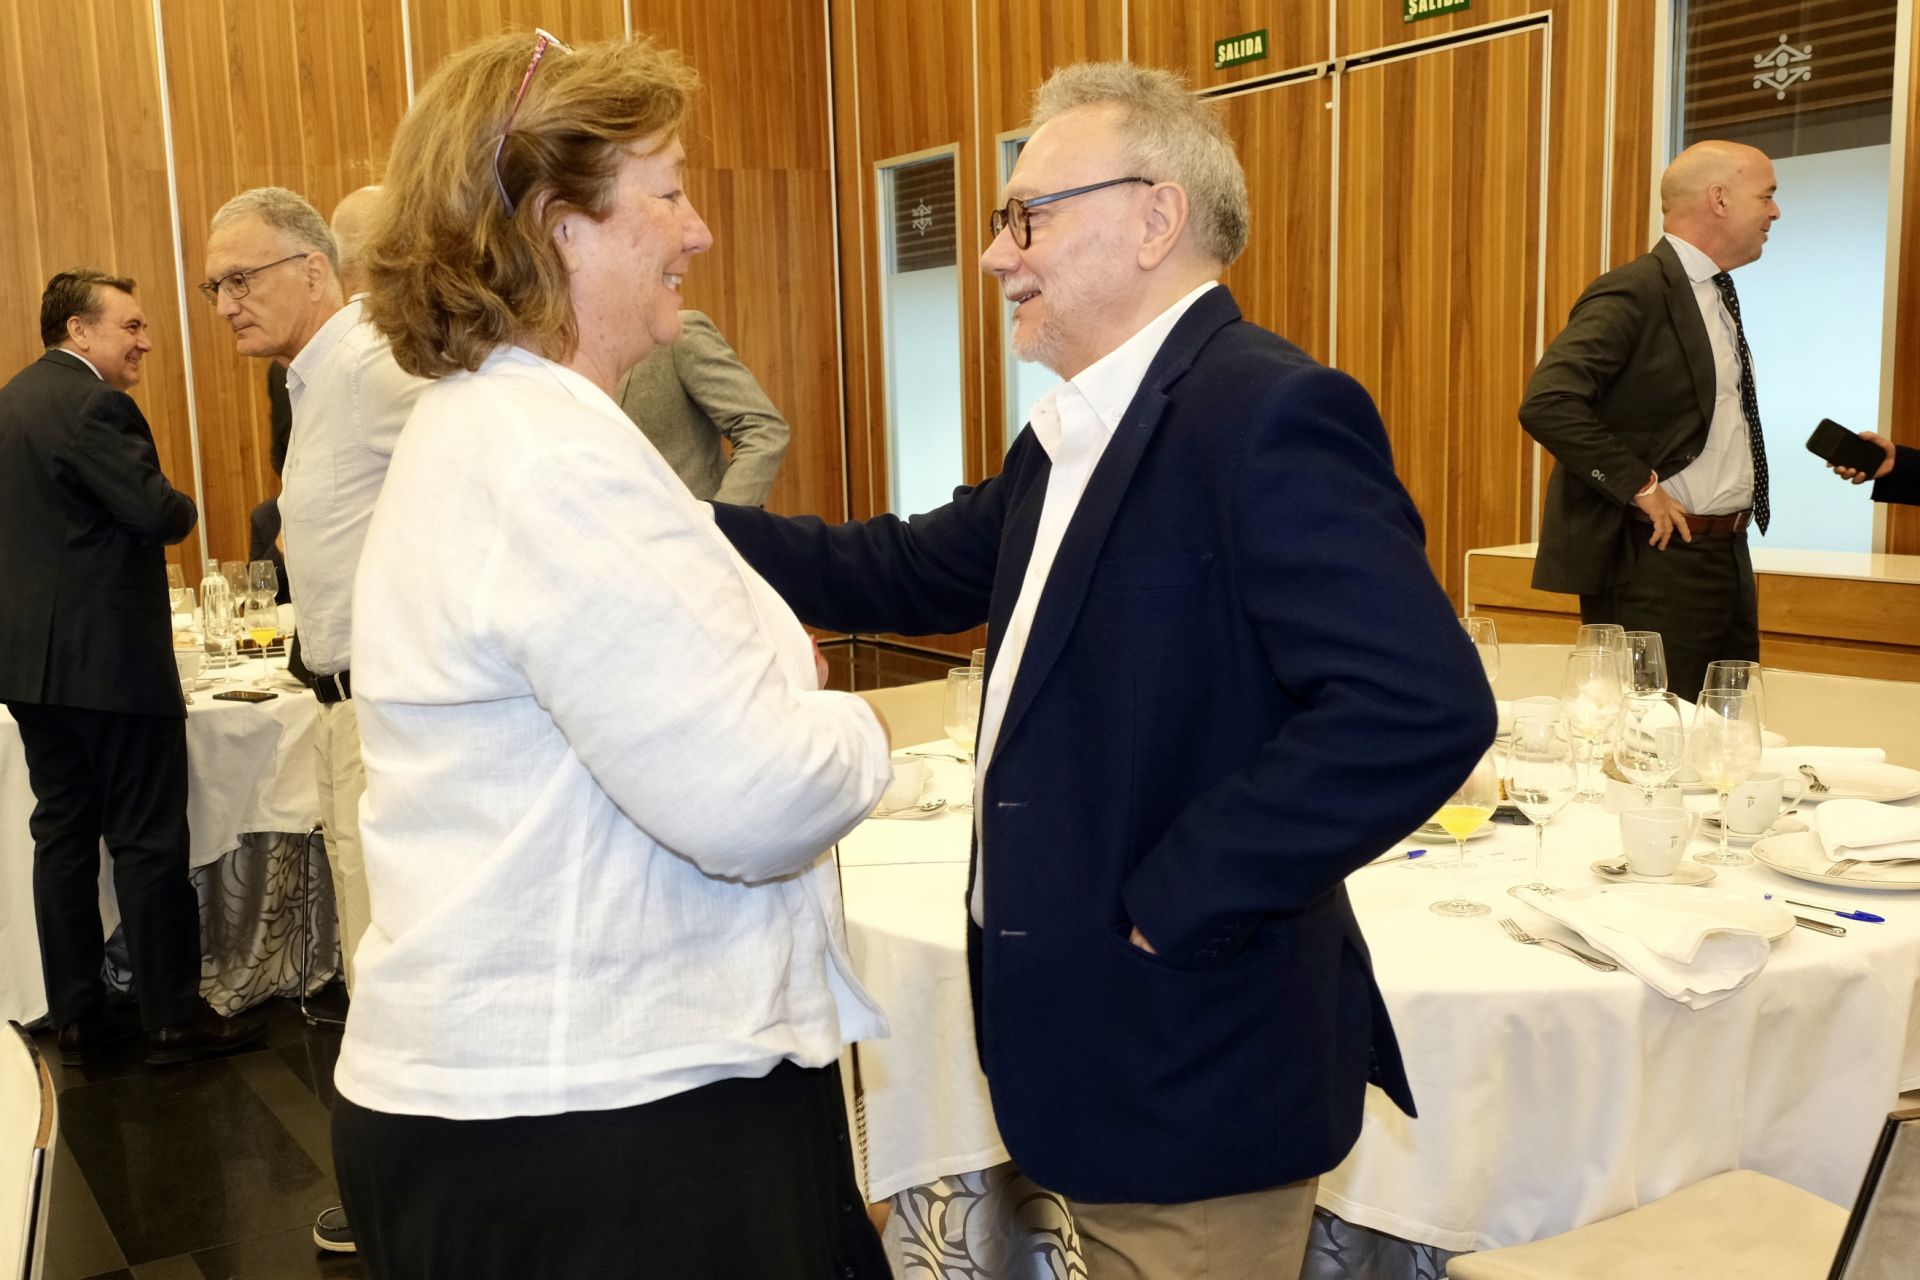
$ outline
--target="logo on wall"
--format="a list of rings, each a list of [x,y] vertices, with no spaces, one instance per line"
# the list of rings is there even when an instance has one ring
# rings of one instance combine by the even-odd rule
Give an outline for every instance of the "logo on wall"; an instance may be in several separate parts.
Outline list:
[[[1766,53],[1753,56],[1755,68],[1772,68],[1763,74],[1757,70],[1752,83],[1755,89],[1770,88],[1775,90],[1777,100],[1784,100],[1788,88],[1801,81],[1811,79],[1812,71],[1809,65],[1812,54],[1811,43],[1796,50],[1788,42],[1788,35],[1782,34],[1776,47]]]
[[[933,209],[923,199],[910,210],[914,216],[910,224],[918,235],[924,236],[933,225]]]

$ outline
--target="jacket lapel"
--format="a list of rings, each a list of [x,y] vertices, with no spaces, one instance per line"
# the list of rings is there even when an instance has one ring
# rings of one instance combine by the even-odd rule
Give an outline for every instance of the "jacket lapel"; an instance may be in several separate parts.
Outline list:
[[[1660,260],[1667,283],[1667,302],[1668,310],[1691,374],[1703,422],[1711,423],[1716,396],[1717,378],[1711,344],[1692,283],[1671,243],[1664,236],[1654,245],[1653,254]]]
[[[1218,330],[1241,317],[1237,305],[1225,286],[1217,286],[1198,298],[1174,327],[1156,355],[1083,492],[1048,573],[1002,721],[996,751],[1010,739],[1058,659],[1082,607],[1101,550],[1133,476],[1168,406],[1170,390]],[[1026,530],[1029,552],[1033,530]]]

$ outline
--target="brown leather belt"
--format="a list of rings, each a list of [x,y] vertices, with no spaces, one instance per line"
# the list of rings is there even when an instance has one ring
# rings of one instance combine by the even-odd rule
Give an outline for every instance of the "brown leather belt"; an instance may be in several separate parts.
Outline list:
[[[1731,534],[1744,532],[1751,522],[1751,510],[1744,510],[1736,513],[1719,515],[1701,515],[1688,513],[1685,518],[1688,530],[1695,534]],[[1628,517],[1649,526],[1653,523],[1651,517],[1637,505],[1628,505]]]

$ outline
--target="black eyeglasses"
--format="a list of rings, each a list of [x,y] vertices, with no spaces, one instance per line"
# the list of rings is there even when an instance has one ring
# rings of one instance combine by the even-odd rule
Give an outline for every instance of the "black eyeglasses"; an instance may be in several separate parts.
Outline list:
[[[217,305],[221,294],[232,300],[244,299],[250,293],[252,278],[272,268],[286,263],[306,259],[313,251],[309,250],[293,254],[279,260],[258,267],[232,272],[222,277],[205,282],[197,286],[210,305]]]
[[[990,240],[996,238],[1004,228],[1010,230],[1016,247],[1024,250],[1030,246],[1031,227],[1028,215],[1031,209],[1079,195],[1123,184],[1138,184],[1155,185],[1154,180],[1138,176],[1119,178],[1026,199],[1010,198],[1004,207],[991,211],[989,219]]]
[[[516,210],[516,202],[508,195],[501,173],[501,160],[504,144],[524,99],[533,76],[549,47],[556,48],[563,53],[571,53],[570,48],[550,33],[541,28],[536,28],[536,40],[534,50],[507,116],[497,143],[493,161],[493,174],[498,192],[508,217],[512,217]]]

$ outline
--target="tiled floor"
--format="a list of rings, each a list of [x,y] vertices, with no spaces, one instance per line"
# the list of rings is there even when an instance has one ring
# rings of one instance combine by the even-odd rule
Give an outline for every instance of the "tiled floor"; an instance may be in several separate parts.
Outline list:
[[[293,1000],[272,1000],[262,1007],[271,1025],[266,1047],[216,1061],[162,1070],[144,1068],[138,1036],[113,1046],[86,1069],[61,1068],[49,1031],[38,1037],[59,1091],[60,1144],[52,1176],[46,1280],[341,1280],[366,1274],[353,1257],[320,1254],[311,1243],[311,1221],[320,1210],[336,1202],[327,1114],[339,1029],[307,1027]],[[317,1012],[338,1014],[343,1001],[336,986],[308,1004]]]

